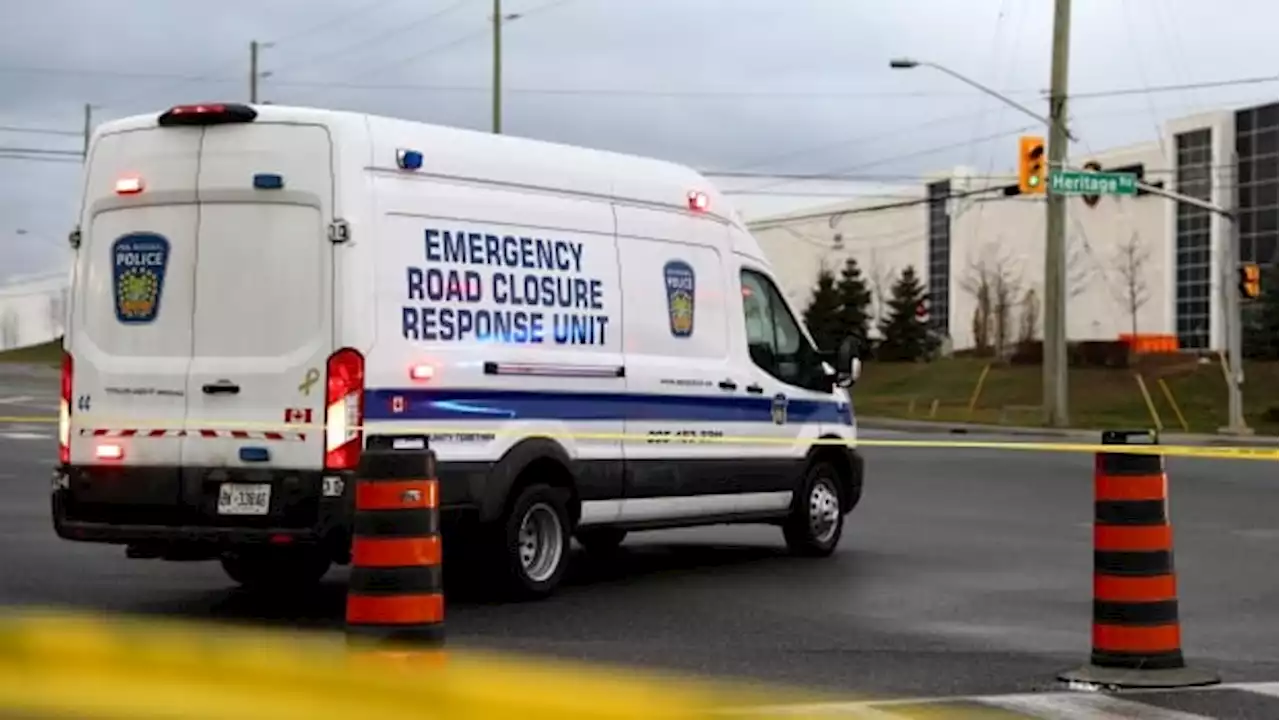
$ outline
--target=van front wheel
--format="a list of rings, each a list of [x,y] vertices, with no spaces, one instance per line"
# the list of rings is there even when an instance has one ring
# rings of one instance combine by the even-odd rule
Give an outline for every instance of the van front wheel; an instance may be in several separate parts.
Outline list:
[[[824,462],[817,462],[810,468],[801,485],[790,515],[783,525],[784,536],[791,552],[798,555],[812,557],[825,557],[832,554],[842,535],[844,517],[840,492],[840,483],[834,467]]]
[[[307,588],[318,583],[330,569],[332,562],[328,555],[317,550],[286,550],[275,548],[255,549],[229,551],[220,558],[223,569],[232,580],[249,590],[256,591],[282,591]]]

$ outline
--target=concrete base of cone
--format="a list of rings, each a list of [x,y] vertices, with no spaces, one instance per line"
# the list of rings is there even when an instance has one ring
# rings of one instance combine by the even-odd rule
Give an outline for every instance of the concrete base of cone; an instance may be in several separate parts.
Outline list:
[[[1071,683],[1080,683],[1118,688],[1149,689],[1178,688],[1213,685],[1221,682],[1220,676],[1214,672],[1188,668],[1145,670],[1103,667],[1087,665],[1080,668],[1060,673],[1057,679]]]

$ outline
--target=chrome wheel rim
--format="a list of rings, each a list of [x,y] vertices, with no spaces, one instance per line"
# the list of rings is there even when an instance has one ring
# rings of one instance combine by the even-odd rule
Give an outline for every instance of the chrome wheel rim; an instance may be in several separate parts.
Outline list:
[[[831,541],[839,526],[839,498],[826,480],[821,479],[814,484],[809,497],[809,520],[810,530],[814,539],[819,542],[824,544]]]
[[[555,573],[560,564],[563,553],[563,528],[557,513],[545,503],[536,503],[526,511],[521,521],[517,539],[519,556],[524,573],[532,582],[543,582]]]

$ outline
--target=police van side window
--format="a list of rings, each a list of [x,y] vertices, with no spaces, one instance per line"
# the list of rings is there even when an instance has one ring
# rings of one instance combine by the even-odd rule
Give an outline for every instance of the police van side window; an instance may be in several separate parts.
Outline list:
[[[794,386],[821,390],[822,375],[821,368],[816,354],[810,346],[773,283],[761,274],[744,269],[741,275],[742,295],[749,353],[753,363],[777,379]]]

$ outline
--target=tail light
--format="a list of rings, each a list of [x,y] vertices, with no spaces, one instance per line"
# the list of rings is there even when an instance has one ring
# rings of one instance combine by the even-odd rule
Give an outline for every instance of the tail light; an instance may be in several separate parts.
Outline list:
[[[62,359],[60,391],[59,416],[59,431],[58,435],[59,447],[59,463],[64,464],[70,463],[70,422],[73,380],[74,363],[72,355],[64,351]]]
[[[345,347],[331,355],[327,363],[326,404],[325,411],[325,468],[329,470],[354,470],[358,464],[363,442],[363,420],[364,358],[359,352]]]

